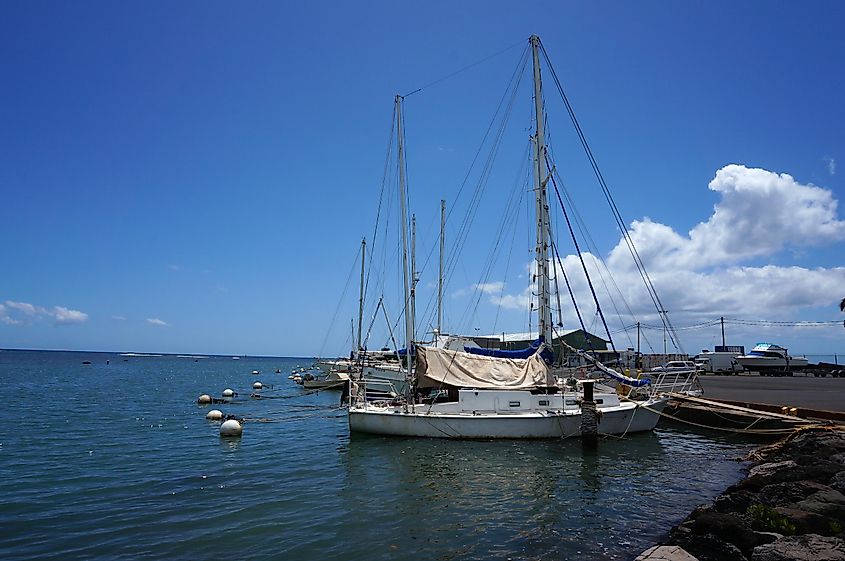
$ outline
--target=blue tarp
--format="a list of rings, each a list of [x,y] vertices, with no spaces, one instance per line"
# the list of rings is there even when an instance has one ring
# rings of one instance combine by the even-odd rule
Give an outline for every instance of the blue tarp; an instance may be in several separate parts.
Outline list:
[[[478,355],[500,358],[519,359],[526,359],[534,355],[538,351],[545,338],[541,336],[531,344],[528,348],[516,350],[487,349],[476,347],[464,347],[465,352]],[[547,347],[541,353],[542,358],[548,363],[551,363],[553,359],[553,351]]]

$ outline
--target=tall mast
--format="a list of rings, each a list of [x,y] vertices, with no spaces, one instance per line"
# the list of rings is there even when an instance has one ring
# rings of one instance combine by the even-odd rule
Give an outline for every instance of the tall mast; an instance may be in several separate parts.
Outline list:
[[[399,188],[402,240],[404,293],[405,303],[405,322],[406,376],[410,379],[411,371],[411,356],[413,340],[414,322],[412,308],[409,273],[408,252],[408,227],[406,197],[405,159],[404,148],[404,132],[402,114],[402,96],[396,94],[395,101],[396,106],[398,145]]]
[[[536,251],[537,281],[539,306],[538,311],[538,328],[540,336],[544,337],[546,344],[551,346],[553,342],[550,299],[548,252],[549,246],[549,225],[548,206],[546,188],[547,181],[546,158],[546,149],[544,137],[544,119],[539,54],[540,41],[538,36],[532,35],[530,39],[533,58],[533,68],[536,130],[534,141],[534,183],[536,199],[537,240]]]
[[[358,323],[356,353],[360,353],[362,349],[362,322],[363,316],[364,294],[365,268],[366,242],[366,238],[362,238],[361,259],[361,272],[360,281],[359,304]]]
[[[441,199],[441,215],[440,238],[438,288],[437,311],[437,333],[438,338],[442,332],[442,309],[443,287],[444,252],[445,236],[445,215],[446,201]]]

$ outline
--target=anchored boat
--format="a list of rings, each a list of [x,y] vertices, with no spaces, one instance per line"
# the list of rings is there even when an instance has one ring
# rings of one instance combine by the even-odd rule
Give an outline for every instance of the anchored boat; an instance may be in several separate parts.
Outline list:
[[[402,96],[396,96],[399,196],[401,207],[406,347],[417,351],[405,353],[396,372],[407,380],[405,395],[393,399],[373,402],[366,399],[367,379],[352,379],[348,414],[350,431],[401,436],[457,438],[555,438],[585,435],[584,422],[593,423],[592,434],[617,434],[653,430],[668,399],[653,388],[660,384],[628,377],[599,363],[590,354],[577,351],[594,365],[596,374],[614,379],[620,387],[594,386],[594,380],[557,380],[552,373],[553,350],[548,344],[554,341],[550,299],[550,249],[554,247],[551,238],[547,183],[554,180],[554,167],[546,148],[544,126],[545,118],[540,65],[541,42],[536,35],[529,39],[533,63],[534,101],[534,131],[532,135],[536,233],[535,255],[537,302],[538,339],[529,349],[514,351],[479,349],[468,346],[458,350],[414,344],[413,293],[414,273],[408,262],[406,195],[404,181],[404,138]]]

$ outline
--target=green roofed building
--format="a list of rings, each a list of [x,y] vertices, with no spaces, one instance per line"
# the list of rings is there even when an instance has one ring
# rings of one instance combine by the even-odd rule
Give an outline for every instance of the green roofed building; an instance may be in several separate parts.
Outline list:
[[[567,362],[563,358],[572,353],[565,345],[561,344],[561,340],[571,347],[585,351],[592,351],[602,354],[608,353],[608,341],[598,336],[580,329],[560,331],[553,344],[555,355],[557,362]],[[517,350],[528,348],[539,336],[535,333],[503,333],[494,335],[477,336],[472,338],[480,347],[492,349]]]

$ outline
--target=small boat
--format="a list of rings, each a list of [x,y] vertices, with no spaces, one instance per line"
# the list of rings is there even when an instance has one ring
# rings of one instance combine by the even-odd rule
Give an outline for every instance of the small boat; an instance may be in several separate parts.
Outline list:
[[[736,362],[747,370],[760,372],[761,375],[768,376],[791,375],[794,371],[803,369],[808,366],[808,359],[804,357],[793,357],[789,355],[787,349],[775,344],[767,343],[758,343],[748,354],[735,357]]]
[[[349,379],[349,374],[342,372],[332,371],[324,376],[315,376],[309,373],[302,378],[302,384],[305,389],[333,389],[342,390]]]

